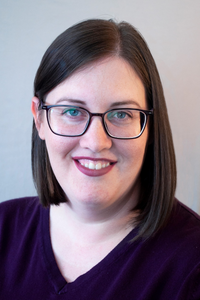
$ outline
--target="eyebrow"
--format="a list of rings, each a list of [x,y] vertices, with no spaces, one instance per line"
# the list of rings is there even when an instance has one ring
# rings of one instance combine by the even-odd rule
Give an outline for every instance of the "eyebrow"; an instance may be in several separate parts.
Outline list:
[[[86,102],[81,100],[75,99],[62,98],[60,99],[55,103],[59,103],[65,101],[73,103],[78,103],[82,105],[86,105]]]
[[[117,106],[128,105],[130,104],[138,106],[140,109],[140,106],[138,102],[133,100],[126,100],[124,101],[117,101],[111,104],[110,107],[112,108]],[[75,99],[62,98],[60,99],[55,103],[59,103],[65,101],[72,103],[76,103],[78,104],[85,105],[86,107],[87,103],[86,102],[81,100]]]
[[[110,107],[120,106],[125,105],[129,105],[130,104],[135,105],[139,107],[140,107],[139,103],[137,101],[131,100],[127,100],[123,101],[119,101],[112,103]]]

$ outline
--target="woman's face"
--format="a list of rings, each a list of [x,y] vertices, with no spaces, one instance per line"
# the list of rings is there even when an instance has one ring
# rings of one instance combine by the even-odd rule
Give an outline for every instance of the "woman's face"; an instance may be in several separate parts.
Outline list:
[[[37,99],[33,97],[32,108],[39,134],[41,139],[45,140],[51,165],[54,173],[59,183],[66,195],[72,205],[78,204],[97,205],[101,208],[112,208],[119,207],[128,202],[131,208],[135,206],[138,195],[139,180],[138,180],[144,157],[148,136],[148,131],[147,127],[140,138],[129,140],[119,140],[110,138],[103,129],[101,117],[93,117],[90,125],[87,131],[83,136],[77,137],[64,137],[53,134],[49,128],[44,111],[42,117],[37,120],[36,105]],[[127,62],[121,58],[115,57],[104,59],[76,72],[69,78],[53,89],[46,97],[46,105],[53,105],[57,104],[70,105],[74,105],[85,108],[93,113],[103,113],[112,108],[128,108],[147,109],[144,86],[137,74]],[[90,171],[89,167],[98,165],[99,170]]]

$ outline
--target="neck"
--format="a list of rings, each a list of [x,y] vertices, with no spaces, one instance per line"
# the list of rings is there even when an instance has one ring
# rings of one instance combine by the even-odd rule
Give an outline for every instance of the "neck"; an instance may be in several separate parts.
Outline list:
[[[125,237],[134,227],[133,222],[134,217],[137,215],[137,212],[132,212],[132,210],[136,204],[136,201],[123,200],[125,201],[118,201],[108,207],[102,207],[98,204],[87,204],[83,203],[73,204],[69,200],[67,203],[63,203],[58,206],[51,206],[50,213],[50,222],[51,232],[62,234],[63,238],[66,237],[71,240],[75,239],[83,244],[89,244],[105,242],[106,241],[117,238]]]

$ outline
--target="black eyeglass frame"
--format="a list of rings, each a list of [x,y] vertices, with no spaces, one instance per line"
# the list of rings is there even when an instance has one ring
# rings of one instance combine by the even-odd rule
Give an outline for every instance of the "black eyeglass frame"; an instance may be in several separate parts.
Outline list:
[[[144,131],[147,123],[147,119],[149,115],[153,115],[153,109],[149,110],[145,110],[132,108],[121,108],[111,109],[103,113],[92,113],[86,109],[78,106],[66,105],[45,105],[42,103],[41,109],[46,110],[46,115],[48,124],[50,129],[55,135],[67,137],[78,137],[84,135],[88,129],[90,125],[92,117],[97,116],[102,118],[102,123],[105,131],[108,136],[115,139],[127,140],[128,139],[135,139],[140,137]],[[89,118],[87,122],[84,130],[81,134],[75,135],[67,135],[59,134],[53,131],[53,130],[51,127],[49,120],[49,110],[54,107],[70,107],[74,108],[81,109],[87,112],[89,116]],[[107,113],[110,112],[117,110],[130,110],[142,112],[146,117],[144,123],[143,127],[139,135],[138,135],[134,137],[116,137],[109,133],[106,122],[105,122],[104,118]]]

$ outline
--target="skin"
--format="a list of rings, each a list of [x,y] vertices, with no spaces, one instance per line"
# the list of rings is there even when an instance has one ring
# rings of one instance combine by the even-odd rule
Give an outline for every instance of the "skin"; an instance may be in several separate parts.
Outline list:
[[[32,110],[38,132],[41,139],[45,140],[52,168],[57,179],[66,194],[68,201],[57,207],[53,205],[50,210],[50,227],[53,251],[62,274],[68,281],[72,281],[95,265],[104,257],[134,228],[130,223],[130,219],[136,213],[130,212],[135,206],[138,200],[140,189],[139,175],[142,166],[148,139],[148,125],[140,138],[129,140],[119,140],[110,138],[105,132],[100,117],[94,117],[86,133],[80,137],[65,137],[57,136],[50,131],[46,120],[45,111],[40,115],[37,110],[38,100],[35,96],[32,100]],[[76,72],[50,92],[46,98],[46,104],[72,104],[85,108],[94,113],[103,113],[111,108],[121,108],[125,107],[147,109],[144,86],[137,74],[126,61],[118,57],[112,57],[103,59]],[[74,157],[85,157],[93,159],[104,159],[116,162],[109,172],[101,176],[87,176],[80,171],[74,162]]]

